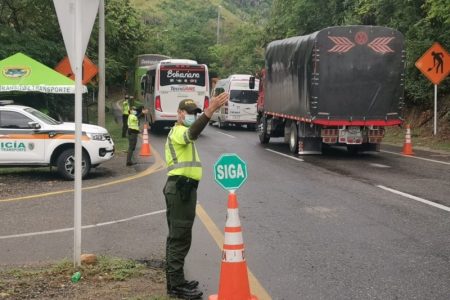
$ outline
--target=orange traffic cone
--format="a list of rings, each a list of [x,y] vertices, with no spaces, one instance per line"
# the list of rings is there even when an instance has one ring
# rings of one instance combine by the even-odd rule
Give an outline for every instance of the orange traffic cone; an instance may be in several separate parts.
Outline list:
[[[143,139],[141,147],[140,154],[142,156],[151,156],[151,152],[149,142],[148,132],[148,128],[146,123],[144,123],[143,135]]]
[[[244,254],[244,246],[240,221],[239,218],[237,197],[235,193],[230,192],[228,202],[227,218],[225,228],[225,235],[222,256],[222,260],[219,287],[219,291],[217,295],[211,295],[208,300],[258,300],[255,296],[250,294],[247,266]]]
[[[411,136],[410,125],[408,125],[410,124],[406,125],[406,131],[405,142],[404,142],[402,154],[405,155],[411,155],[415,154],[413,152],[411,140]]]

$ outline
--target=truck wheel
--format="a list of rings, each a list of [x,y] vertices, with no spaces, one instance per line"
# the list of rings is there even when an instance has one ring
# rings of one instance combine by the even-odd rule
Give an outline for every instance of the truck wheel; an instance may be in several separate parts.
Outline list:
[[[289,148],[291,153],[298,153],[298,130],[297,126],[295,122],[292,122],[291,124],[290,133],[289,144]]]
[[[74,149],[67,149],[61,153],[57,159],[57,169],[61,176],[68,180],[73,180],[75,175],[75,158]],[[84,178],[88,173],[91,167],[90,162],[86,154],[83,151],[82,158],[82,177]]]
[[[224,122],[222,122],[222,121],[219,117],[218,122],[218,127],[221,129],[226,129],[227,127],[226,123]]]
[[[265,116],[264,116],[260,118],[260,119],[257,126],[258,134],[259,139],[261,144],[265,144],[269,143],[270,137],[270,136],[267,131],[267,120]]]

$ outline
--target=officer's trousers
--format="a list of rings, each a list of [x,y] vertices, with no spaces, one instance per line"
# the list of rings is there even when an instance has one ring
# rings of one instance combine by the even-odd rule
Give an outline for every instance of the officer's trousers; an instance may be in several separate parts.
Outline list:
[[[192,229],[195,217],[195,212],[196,206],[198,181],[182,176],[169,176],[163,192],[165,196],[167,210],[166,214],[169,232],[166,244],[166,271],[167,285],[168,289],[178,286],[184,283],[185,279],[184,274],[184,266],[185,258],[189,251],[192,239]]]
[[[127,156],[127,163],[132,163],[133,154],[136,147],[137,142],[138,138],[138,133],[131,130],[128,130],[129,137],[128,135],[129,144]]]
[[[122,114],[122,137],[126,137],[126,135],[128,128],[128,117],[130,116]]]

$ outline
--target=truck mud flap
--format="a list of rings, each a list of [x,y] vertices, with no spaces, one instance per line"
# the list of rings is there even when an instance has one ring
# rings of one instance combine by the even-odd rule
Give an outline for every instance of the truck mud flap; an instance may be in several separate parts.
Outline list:
[[[307,137],[303,138],[299,138],[298,141],[299,145],[298,150],[298,154],[301,155],[307,155],[322,154],[322,142],[321,138],[318,138]]]

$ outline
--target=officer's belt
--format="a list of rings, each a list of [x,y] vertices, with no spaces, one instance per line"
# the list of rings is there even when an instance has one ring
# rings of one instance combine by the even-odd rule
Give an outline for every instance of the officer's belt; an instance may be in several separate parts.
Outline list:
[[[197,184],[198,186],[199,181],[182,175],[171,175],[173,176],[169,176],[167,180],[170,181],[176,181],[174,182],[183,181],[185,183],[190,183]]]

